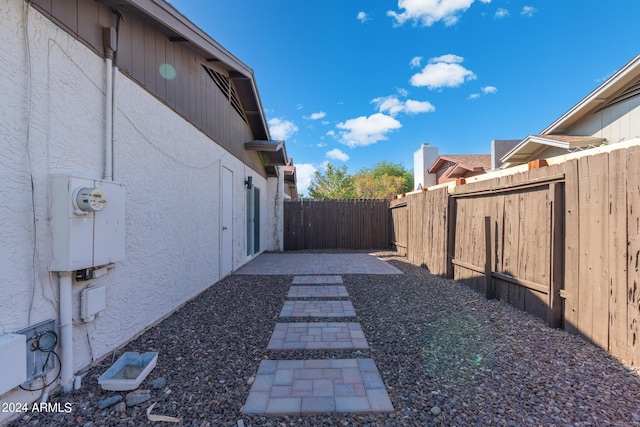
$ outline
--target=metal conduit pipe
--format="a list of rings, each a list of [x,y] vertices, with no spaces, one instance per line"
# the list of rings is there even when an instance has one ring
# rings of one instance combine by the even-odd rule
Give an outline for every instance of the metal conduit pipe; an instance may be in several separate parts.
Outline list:
[[[61,363],[60,384],[64,393],[72,392],[73,386],[73,345],[72,302],[72,272],[59,272],[59,313],[60,335],[61,357]]]

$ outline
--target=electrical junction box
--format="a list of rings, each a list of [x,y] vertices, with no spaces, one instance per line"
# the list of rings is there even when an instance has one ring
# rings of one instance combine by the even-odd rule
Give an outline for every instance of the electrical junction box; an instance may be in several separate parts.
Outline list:
[[[96,315],[105,309],[106,305],[106,287],[102,285],[85,288],[81,293],[81,317],[84,322],[89,322],[94,320]]]
[[[26,360],[26,379],[22,384],[28,384],[38,378],[45,376],[56,367],[56,359],[51,353],[57,347],[58,338],[56,331],[56,323],[54,319],[50,319],[14,332],[24,337],[26,341],[26,347],[21,348],[21,357]]]
[[[17,334],[0,335],[0,395],[1,395],[23,383],[26,379],[27,367],[27,362],[25,357],[26,341],[25,335]]]
[[[50,200],[52,239],[52,248],[51,271],[74,271],[104,265],[123,260],[125,253],[125,188],[123,184],[97,179],[86,178],[64,174],[55,174],[50,176]]]

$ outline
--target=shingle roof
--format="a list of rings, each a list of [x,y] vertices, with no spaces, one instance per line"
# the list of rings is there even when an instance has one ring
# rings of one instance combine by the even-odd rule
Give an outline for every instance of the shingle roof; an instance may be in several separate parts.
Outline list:
[[[453,162],[469,168],[469,169],[482,168],[486,170],[491,170],[491,154],[445,154],[438,157],[430,169],[434,167],[437,163],[446,162]]]

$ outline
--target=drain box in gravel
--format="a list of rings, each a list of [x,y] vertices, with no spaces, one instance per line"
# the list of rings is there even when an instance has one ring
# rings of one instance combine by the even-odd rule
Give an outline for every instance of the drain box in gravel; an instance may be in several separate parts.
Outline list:
[[[98,382],[102,389],[112,391],[121,391],[138,389],[138,387],[156,365],[158,352],[146,352],[142,354],[135,352],[125,352],[111,367],[98,378]]]

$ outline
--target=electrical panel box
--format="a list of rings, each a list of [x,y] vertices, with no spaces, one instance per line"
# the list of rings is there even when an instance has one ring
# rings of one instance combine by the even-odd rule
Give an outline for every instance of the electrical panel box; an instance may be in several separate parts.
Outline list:
[[[21,359],[26,362],[26,378],[22,384],[28,384],[36,379],[44,376],[54,369],[56,365],[56,359],[51,352],[54,352],[58,341],[58,337],[56,333],[56,320],[50,319],[28,327],[16,332],[26,340],[26,346],[21,347]]]
[[[23,383],[26,379],[27,365],[25,357],[26,337],[20,334],[8,334],[4,335],[0,335],[0,395],[1,395]]]
[[[74,271],[104,265],[123,260],[125,249],[125,188],[123,184],[97,179],[84,178],[65,174],[55,174],[50,176],[50,201],[52,236],[52,250],[51,271]]]

